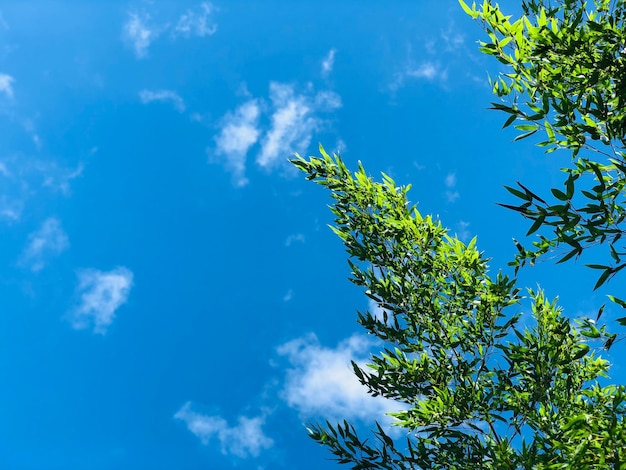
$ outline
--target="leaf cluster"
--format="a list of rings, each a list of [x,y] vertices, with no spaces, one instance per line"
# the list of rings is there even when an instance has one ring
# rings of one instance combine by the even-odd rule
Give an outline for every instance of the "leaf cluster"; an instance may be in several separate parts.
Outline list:
[[[565,175],[563,188],[552,188],[549,203],[519,183],[517,188],[506,187],[508,191],[518,198],[519,204],[502,204],[532,221],[527,235],[537,232],[537,239],[529,248],[516,241],[519,253],[512,265],[518,268],[528,262],[532,264],[544,254],[556,252],[560,262],[578,258],[588,248],[601,245],[608,247],[607,262],[587,265],[600,272],[594,288],[599,287],[625,267],[623,259],[626,249],[621,239],[625,229],[624,188],[626,184],[626,65],[626,0],[559,0],[552,2],[545,0],[526,0],[522,2],[523,14],[515,20],[487,0],[478,8],[475,3],[471,6],[459,0],[465,12],[481,23],[488,37],[487,41],[480,42],[480,50],[505,65],[505,71],[491,81],[494,94],[501,98],[500,102],[492,103],[492,108],[507,114],[504,127],[514,124],[519,133],[515,140],[524,139],[541,131],[545,138],[536,145],[545,147],[547,153],[562,148],[572,152],[572,165],[562,169]]]
[[[370,394],[397,401],[399,410],[391,413],[402,433],[390,432],[377,424],[372,437],[363,438],[350,422],[313,424],[308,428],[312,438],[329,448],[339,463],[352,465],[352,469],[497,469],[626,468],[625,388],[600,385],[599,379],[608,373],[608,363],[590,345],[611,338],[605,329],[588,320],[572,325],[554,301],[547,300],[542,291],[529,291],[528,316],[515,280],[501,274],[490,276],[486,258],[477,250],[474,239],[467,244],[449,235],[437,220],[423,215],[407,201],[408,187],[399,187],[385,174],[381,182],[374,182],[361,166],[352,174],[337,154],[331,157],[320,147],[321,157],[297,158],[291,161],[312,180],[328,188],[334,201],[331,209],[336,219],[332,229],[346,245],[353,281],[385,312],[380,316],[367,311],[359,313],[359,323],[384,345],[365,368],[353,363],[354,373]]]

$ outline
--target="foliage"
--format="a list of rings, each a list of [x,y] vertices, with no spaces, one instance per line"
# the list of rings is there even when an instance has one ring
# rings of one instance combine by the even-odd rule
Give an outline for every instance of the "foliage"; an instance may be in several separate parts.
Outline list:
[[[600,271],[595,289],[626,267],[626,253],[622,238],[626,222],[626,208],[624,196],[626,187],[626,49],[626,0],[556,0],[522,0],[523,14],[514,21],[488,0],[478,10],[475,4],[470,7],[461,0],[461,5],[468,14],[482,23],[489,40],[480,43],[480,51],[494,57],[505,66],[505,71],[491,81],[494,93],[503,100],[493,104],[493,108],[508,114],[504,127],[514,124],[520,133],[515,140],[523,139],[541,132],[546,137],[538,145],[546,148],[546,152],[564,148],[572,153],[572,165],[562,170],[565,176],[562,188],[551,188],[551,197],[541,197],[520,183],[516,188],[506,187],[521,202],[517,205],[504,205],[532,221],[527,235],[537,232],[539,237],[530,248],[517,243],[519,254],[511,264],[517,268],[527,262],[533,263],[543,255],[556,250],[560,253],[558,262],[576,259],[589,247],[601,245],[608,247],[605,262],[587,265]],[[617,299],[620,306],[625,307],[626,303]],[[626,317],[619,321],[626,325]]]
[[[361,166],[353,175],[338,156],[331,157],[320,148],[322,156],[292,161],[308,178],[328,188],[334,200],[335,232],[342,240],[349,255],[353,283],[364,288],[366,295],[385,311],[381,319],[370,312],[359,313],[359,324],[385,344],[381,353],[374,355],[366,369],[353,363],[354,373],[371,394],[398,401],[400,411],[391,413],[405,436],[397,440],[378,424],[373,439],[362,438],[351,423],[311,425],[309,430],[312,438],[330,449],[340,463],[351,464],[353,469],[503,469],[626,468],[625,389],[620,386],[602,386],[598,381],[608,373],[608,364],[589,344],[611,337],[603,328],[586,319],[574,326],[562,313],[556,302],[547,300],[542,292],[529,291],[529,300],[524,302],[514,281],[501,273],[491,277],[486,260],[472,241],[468,244],[448,235],[439,222],[421,214],[407,202],[408,187],[399,187],[385,174],[382,183],[372,181]],[[527,308],[532,312],[532,318],[524,313]]]
[[[358,469],[566,469],[626,469],[626,388],[603,384],[609,365],[598,353],[599,347],[610,348],[616,337],[597,324],[604,306],[595,319],[570,320],[540,291],[528,291],[528,300],[522,297],[515,281],[502,274],[489,275],[486,258],[476,249],[474,239],[468,245],[449,235],[439,222],[423,216],[407,202],[408,187],[398,188],[386,174],[380,184],[370,179],[361,166],[353,175],[338,156],[331,157],[321,149],[322,157],[298,158],[292,162],[312,180],[328,188],[334,200],[335,231],[346,246],[354,282],[383,310],[382,318],[369,312],[359,313],[359,323],[385,345],[365,369],[353,363],[354,373],[371,394],[398,401],[400,411],[391,413],[406,436],[400,440],[377,424],[373,439],[362,438],[351,423],[311,425],[310,436],[330,449],[338,461]],[[596,289],[626,267],[626,248],[622,239],[626,225],[626,0],[522,0],[522,15],[514,20],[489,0],[478,7],[459,0],[464,11],[482,24],[489,39],[480,43],[480,51],[499,60],[505,70],[490,81],[494,92],[500,99],[491,106],[507,115],[504,127],[514,125],[519,132],[515,140],[542,136],[537,143],[549,153],[559,149],[571,152],[572,164],[563,169],[563,187],[551,188],[549,197],[521,183],[505,187],[519,202],[502,205],[531,220],[527,236],[537,236],[529,247],[517,241],[518,254],[510,264],[516,271],[549,253],[557,253],[559,263],[579,259],[590,247],[605,247],[604,259],[586,266],[599,271]],[[614,302],[626,309],[626,301],[610,296]],[[626,325],[626,317],[617,320]]]

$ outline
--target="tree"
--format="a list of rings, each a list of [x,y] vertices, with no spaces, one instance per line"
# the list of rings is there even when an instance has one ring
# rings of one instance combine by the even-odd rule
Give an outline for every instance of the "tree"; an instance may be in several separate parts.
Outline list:
[[[439,222],[420,214],[407,200],[408,187],[398,188],[386,174],[381,182],[374,182],[361,166],[353,176],[338,155],[331,157],[320,147],[321,157],[297,158],[292,162],[312,180],[328,188],[334,200],[335,232],[346,245],[353,281],[385,312],[381,319],[369,312],[359,313],[359,323],[386,345],[365,369],[353,363],[354,372],[370,394],[402,402],[403,410],[391,414],[407,437],[395,440],[378,423],[372,439],[362,438],[351,423],[310,425],[311,438],[328,447],[340,463],[351,464],[353,469],[475,469],[626,469],[625,387],[601,384],[610,366],[598,351],[610,348],[617,336],[598,324],[603,307],[595,319],[571,320],[540,291],[528,290],[528,298],[523,298],[515,280],[503,274],[489,275],[486,262],[472,240],[468,245],[449,235]],[[496,58],[507,70],[491,80],[494,93],[501,99],[491,106],[508,115],[503,127],[514,125],[520,133],[515,140],[546,135],[537,143],[548,151],[571,151],[572,165],[564,170],[563,188],[551,188],[549,197],[520,183],[506,187],[520,204],[500,204],[531,220],[527,235],[538,237],[529,246],[517,241],[518,254],[510,264],[515,272],[549,254],[557,254],[559,263],[576,260],[595,246],[609,260],[586,264],[600,271],[595,290],[626,267],[626,248],[620,243],[626,221],[626,209],[622,194],[626,187],[626,0],[522,0],[522,15],[514,21],[489,0],[478,7],[460,1],[463,10],[483,25],[489,39],[480,43],[480,51]],[[525,326],[519,319],[523,310],[531,310],[534,321]],[[626,301],[610,296],[619,305],[626,308]]]
[[[320,147],[322,157],[298,158],[292,161],[310,179],[330,189],[336,225],[333,229],[347,247],[353,283],[364,288],[366,295],[385,311],[381,319],[369,312],[359,313],[359,324],[385,344],[382,354],[373,355],[367,369],[352,363],[355,374],[371,395],[389,398],[403,404],[403,411],[392,413],[396,425],[406,431],[406,439],[394,440],[378,423],[373,442],[362,438],[351,423],[310,425],[310,436],[329,449],[340,463],[351,464],[353,469],[421,469],[626,468],[625,387],[600,385],[599,378],[606,377],[609,365],[589,344],[609,337],[605,329],[586,319],[575,325],[540,291],[529,291],[529,306],[536,324],[522,328],[519,310],[524,304],[515,280],[499,273],[493,278],[488,272],[486,259],[477,250],[474,239],[468,244],[449,236],[441,224],[408,205],[408,187],[398,188],[386,174],[380,184],[369,178],[361,166],[353,176],[338,155],[331,157]]]
[[[537,232],[537,238],[530,247],[517,243],[519,254],[511,263],[516,269],[528,262],[532,264],[546,253],[557,253],[559,263],[578,258],[591,247],[605,246],[604,259],[586,266],[600,271],[595,290],[626,267],[626,248],[621,240],[626,228],[626,205],[623,197],[626,183],[626,0],[556,0],[522,0],[523,15],[514,21],[488,0],[478,10],[475,4],[470,7],[461,0],[461,6],[473,18],[480,21],[489,39],[480,43],[480,50],[504,64],[506,70],[491,80],[493,92],[502,99],[492,104],[493,108],[508,115],[503,127],[513,124],[521,132],[514,140],[519,140],[538,134],[544,134],[546,138],[537,144],[546,148],[546,152],[565,150],[572,153],[572,165],[562,169],[565,176],[562,188],[552,188],[550,198],[521,184],[506,189],[521,201],[520,205],[502,204],[532,221],[527,236]],[[626,302],[610,296],[619,306],[626,307]],[[625,317],[617,320],[626,326]]]

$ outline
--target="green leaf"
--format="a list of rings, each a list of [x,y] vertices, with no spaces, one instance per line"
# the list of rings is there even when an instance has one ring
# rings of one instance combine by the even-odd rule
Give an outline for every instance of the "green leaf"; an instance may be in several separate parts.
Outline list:
[[[541,226],[544,222],[545,218],[545,216],[539,216],[534,222],[531,226],[526,235],[528,236],[537,231]]]
[[[555,142],[556,139],[554,130],[552,126],[549,121],[545,120],[544,123],[545,128],[548,138],[551,142]],[[544,112],[548,112],[545,109]]]
[[[511,125],[517,118],[517,116],[513,114],[514,115],[509,116],[503,125],[502,128],[505,128]]]
[[[580,346],[580,349],[576,352],[572,358],[574,360],[578,360],[584,356],[589,352],[590,348],[588,345],[585,344]]]
[[[532,197],[528,194],[520,191],[516,189],[505,185],[504,188],[512,194],[521,199],[528,201],[532,201]]]
[[[568,196],[564,193],[558,189],[554,188],[552,188],[551,191],[554,196],[558,199],[562,201],[566,201],[569,200]]]
[[[459,0],[459,4],[460,4],[462,8],[465,12],[467,14],[473,18],[477,18],[476,17],[475,11],[466,4],[463,0]]]
[[[574,179],[573,175],[570,174],[567,180],[566,181],[566,200],[570,200],[573,197],[574,193]]]
[[[532,192],[518,181],[517,184],[528,194],[533,198],[536,199],[542,203],[546,204],[546,201],[545,201],[534,193]]]
[[[519,124],[521,125],[516,125],[515,128],[522,131],[536,131],[538,130],[537,125],[529,124]]]
[[[613,271],[612,269],[608,269],[602,273],[594,286],[593,290],[596,290],[604,284],[612,273]]]
[[[625,308],[626,308],[626,301],[620,299],[611,295],[607,295],[608,298],[613,302],[619,305],[620,307]]]
[[[600,308],[597,314],[596,319],[595,321],[597,322],[600,318],[605,308],[605,304],[603,304]]]
[[[585,266],[592,269],[600,269],[605,270],[610,268],[609,266],[596,264],[586,264]]]
[[[564,256],[557,261],[556,264],[559,264],[567,261],[573,257],[582,253],[582,248],[575,248],[569,252]]]
[[[531,136],[537,132],[537,129],[527,133],[516,136],[513,140],[516,141],[518,141],[526,138]]]

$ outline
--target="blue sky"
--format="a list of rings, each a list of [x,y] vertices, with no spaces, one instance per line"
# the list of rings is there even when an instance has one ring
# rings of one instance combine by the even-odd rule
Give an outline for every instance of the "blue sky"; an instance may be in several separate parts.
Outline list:
[[[500,130],[504,117],[486,109],[492,99],[486,76],[499,68],[476,50],[482,30],[463,14],[456,0],[374,1],[130,1],[10,0],[0,5],[0,282],[2,305],[0,326],[0,467],[15,469],[323,469],[337,466],[307,437],[304,424],[315,419],[350,419],[366,427],[395,405],[367,397],[351,375],[348,360],[366,361],[367,352],[378,347],[357,328],[355,310],[369,308],[367,298],[349,283],[344,249],[326,225],[332,221],[325,190],[304,180],[287,162],[294,152],[314,154],[320,141],[328,151],[339,151],[351,167],[360,159],[371,174],[388,173],[400,184],[414,184],[410,195],[422,212],[435,214],[465,241],[475,235],[496,270],[514,255],[511,237],[522,238],[528,226],[494,202],[510,200],[502,186],[520,180],[539,189],[558,184],[567,154],[545,156],[529,142],[511,143],[513,132]],[[591,293],[594,274],[572,263],[557,267],[546,264],[522,273],[523,284],[544,287],[550,297],[558,295],[572,316],[593,314],[605,300],[604,291]]]

